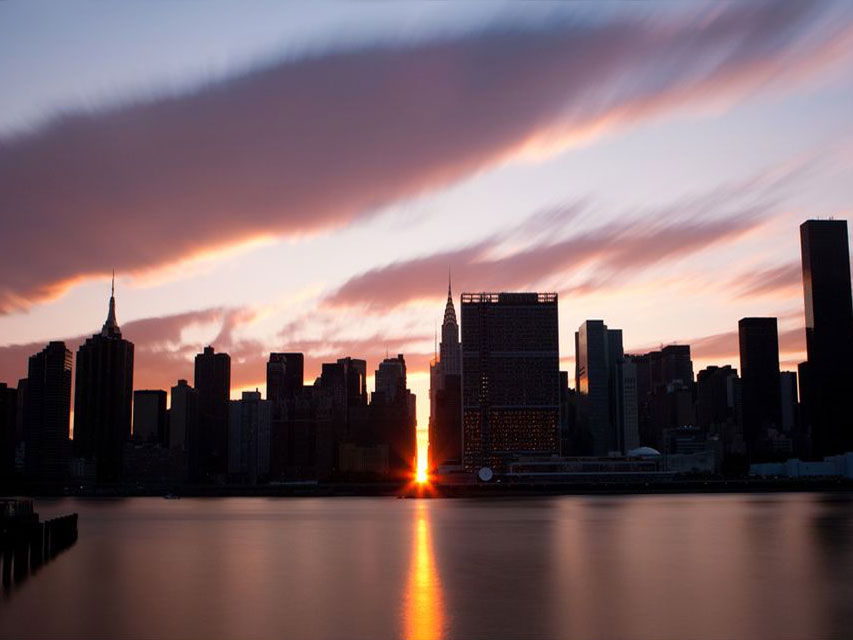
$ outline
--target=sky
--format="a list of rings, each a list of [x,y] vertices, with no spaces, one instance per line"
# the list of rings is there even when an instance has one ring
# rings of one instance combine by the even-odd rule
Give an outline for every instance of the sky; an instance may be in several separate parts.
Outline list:
[[[695,371],[709,364],[738,364],[736,322],[744,316],[778,316],[782,367],[791,370],[806,356],[798,227],[806,218],[851,218],[853,207],[853,6],[846,2],[582,3],[288,3],[270,2],[102,3],[0,2],[0,380],[13,384],[26,375],[27,358],[55,338],[76,349],[82,338],[98,331],[106,316],[113,269],[121,331],[136,347],[135,388],[170,388],[180,377],[192,381],[192,358],[208,343],[232,356],[232,394],[265,386],[265,362],[270,351],[304,351],[308,384],[323,363],[347,356],[366,358],[371,372],[386,354],[405,354],[423,441],[428,422],[428,369],[451,270],[456,304],[462,291],[535,290],[559,293],[561,365],[574,376],[573,333],[586,318],[622,329],[627,352],[640,352],[673,343],[691,344]]]

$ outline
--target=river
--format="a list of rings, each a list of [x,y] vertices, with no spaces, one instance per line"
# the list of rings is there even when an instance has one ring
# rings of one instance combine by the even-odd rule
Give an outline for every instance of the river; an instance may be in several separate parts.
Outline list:
[[[306,639],[573,638],[584,639],[849,638],[853,623],[853,495],[797,494],[687,495],[428,500],[381,498],[221,498],[166,500],[159,498],[38,500],[35,505],[42,518],[75,511],[80,514],[78,542],[10,592],[0,603],[0,638],[283,638]]]

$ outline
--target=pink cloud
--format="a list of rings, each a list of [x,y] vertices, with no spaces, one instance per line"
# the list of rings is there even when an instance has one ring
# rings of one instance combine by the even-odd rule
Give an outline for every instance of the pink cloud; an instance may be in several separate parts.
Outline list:
[[[765,222],[771,214],[777,201],[778,180],[769,181],[751,179],[739,184],[727,185],[691,199],[683,199],[668,206],[627,214],[617,220],[556,240],[572,219],[590,211],[588,200],[560,208],[561,215],[535,215],[510,230],[495,234],[475,244],[383,266],[352,277],[323,301],[326,306],[354,306],[381,312],[420,299],[438,300],[443,294],[443,280],[448,268],[453,269],[456,291],[506,290],[533,287],[545,279],[559,277],[568,283],[559,291],[578,294],[602,289],[623,278],[655,265],[687,256],[736,239]],[[534,231],[539,231],[539,240],[515,252],[495,258],[491,257],[492,249],[507,237],[523,236]],[[594,274],[578,284],[568,284],[573,274],[594,267]]]
[[[0,141],[0,223],[4,231],[0,245],[0,312],[9,312],[58,295],[81,278],[106,274],[110,268],[138,272],[261,236],[313,232],[358,221],[385,204],[439,188],[505,159],[534,139],[579,134],[666,113],[670,108],[720,95],[747,96],[781,73],[794,73],[826,62],[849,27],[847,16],[829,24],[810,2],[727,4],[691,17],[685,12],[658,22],[644,19],[588,23],[558,21],[535,31],[494,30],[406,46],[375,46],[278,63],[182,95],[154,98],[115,109],[65,115],[39,130]]]

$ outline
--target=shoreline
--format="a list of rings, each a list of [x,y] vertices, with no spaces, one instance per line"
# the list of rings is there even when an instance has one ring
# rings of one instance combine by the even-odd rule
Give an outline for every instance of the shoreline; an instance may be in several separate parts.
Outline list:
[[[804,492],[853,493],[853,479],[802,479],[788,480],[728,479],[698,480],[655,482],[636,482],[605,481],[582,483],[494,483],[444,484],[439,482],[425,483],[396,483],[263,485],[259,486],[228,485],[208,486],[106,486],[54,491],[46,490],[21,491],[14,495],[36,498],[78,497],[87,498],[160,497],[180,498],[187,497],[282,497],[388,497],[416,499],[498,498],[509,497],[572,495],[632,495],[775,493]]]

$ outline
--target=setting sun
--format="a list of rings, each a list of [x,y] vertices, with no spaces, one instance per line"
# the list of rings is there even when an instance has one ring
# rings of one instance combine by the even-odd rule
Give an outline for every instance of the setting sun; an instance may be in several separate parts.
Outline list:
[[[425,455],[421,455],[419,449],[419,453],[417,461],[416,476],[415,478],[417,483],[426,483],[428,479],[427,462]]]

